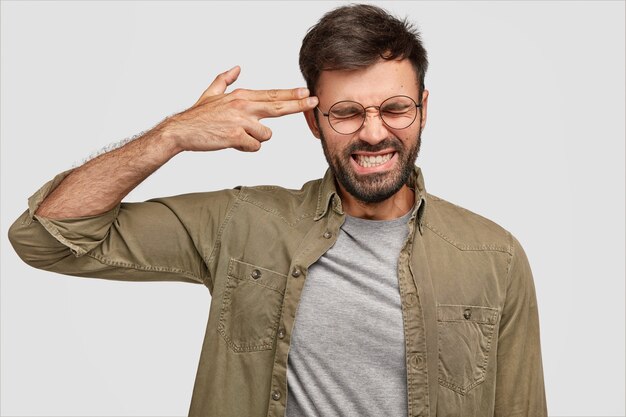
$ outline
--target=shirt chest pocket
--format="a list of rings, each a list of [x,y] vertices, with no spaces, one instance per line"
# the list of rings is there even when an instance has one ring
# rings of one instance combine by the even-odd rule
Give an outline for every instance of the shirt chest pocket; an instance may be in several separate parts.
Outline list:
[[[235,352],[247,352],[268,350],[273,348],[285,291],[287,276],[267,269],[234,259],[230,259],[226,286],[223,294],[218,326],[218,330],[230,348]]]
[[[463,395],[478,385],[484,380],[495,330],[498,320],[499,312],[497,308],[463,305],[437,305],[439,356],[439,384]]]

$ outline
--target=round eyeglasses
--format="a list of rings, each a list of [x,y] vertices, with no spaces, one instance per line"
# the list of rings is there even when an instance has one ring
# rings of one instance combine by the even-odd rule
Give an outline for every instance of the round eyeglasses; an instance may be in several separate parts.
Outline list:
[[[417,114],[417,109],[422,107],[422,103],[418,104],[411,98],[403,95],[399,95],[388,98],[378,106],[371,106],[365,107],[359,103],[354,101],[341,101],[332,105],[327,114],[317,107],[316,108],[319,112],[328,119],[330,125],[338,134],[352,134],[361,129],[364,124],[366,117],[366,110],[369,108],[374,108],[378,110],[381,119],[385,125],[392,129],[403,129],[407,128],[416,120]]]

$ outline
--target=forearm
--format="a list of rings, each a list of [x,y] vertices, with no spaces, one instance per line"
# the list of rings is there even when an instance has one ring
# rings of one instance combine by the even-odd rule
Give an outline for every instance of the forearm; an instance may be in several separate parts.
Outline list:
[[[58,219],[81,217],[100,214],[110,210],[120,203],[127,194],[146,178],[180,151],[166,131],[167,119],[139,138],[130,142],[119,148],[99,156],[72,171],[46,198],[41,204],[35,214],[44,217]]]
[[[239,74],[239,66],[220,74],[192,107],[165,120],[143,136],[113,151],[103,154],[71,172],[45,199],[34,214],[48,219],[66,219],[102,214],[116,207],[131,190],[180,151],[212,151],[229,148],[245,151],[257,151],[263,142],[271,138],[271,130],[259,122],[260,118],[275,117],[311,110],[319,103],[316,97],[310,97],[307,89],[274,90],[264,91],[238,90],[224,95],[226,87],[234,82]]]

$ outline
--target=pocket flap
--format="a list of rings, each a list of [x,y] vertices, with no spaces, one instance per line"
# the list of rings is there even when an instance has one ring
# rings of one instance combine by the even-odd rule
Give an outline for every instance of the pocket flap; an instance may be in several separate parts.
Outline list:
[[[463,305],[457,305],[441,304],[437,306],[437,319],[441,322],[463,322],[467,321],[479,323],[495,325],[497,323],[499,310],[498,308],[494,308],[481,306]]]
[[[254,283],[276,291],[284,295],[284,293],[287,276],[271,270],[247,263],[231,258],[229,262],[228,275],[233,278],[250,281]]]

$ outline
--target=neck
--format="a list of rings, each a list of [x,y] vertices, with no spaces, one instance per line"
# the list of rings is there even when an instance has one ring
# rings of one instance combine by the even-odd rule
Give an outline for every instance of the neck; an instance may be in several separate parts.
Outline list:
[[[405,185],[396,193],[387,199],[377,203],[369,203],[358,200],[344,189],[341,184],[337,184],[339,193],[345,213],[351,216],[371,220],[389,220],[401,217],[414,207],[415,198],[413,190]]]

